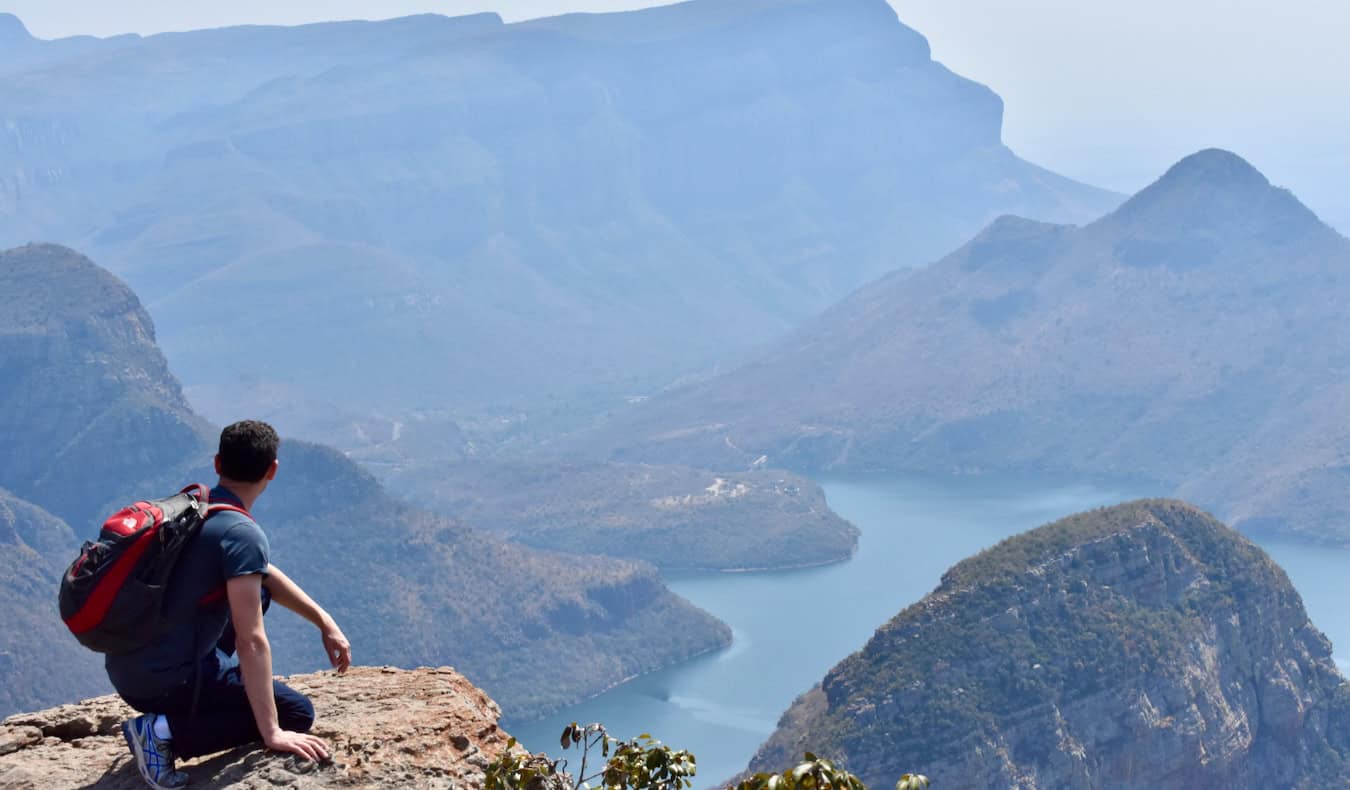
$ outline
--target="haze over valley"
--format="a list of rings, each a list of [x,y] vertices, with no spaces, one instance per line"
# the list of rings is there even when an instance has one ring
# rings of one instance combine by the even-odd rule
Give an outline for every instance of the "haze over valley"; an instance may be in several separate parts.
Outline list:
[[[1350,291],[1350,241],[1325,225],[1289,192],[1277,188],[1230,151],[1208,150],[1189,156],[1115,211],[1081,228],[1002,217],[956,251],[921,271],[898,271],[864,288],[742,367],[642,404],[600,432],[600,442],[615,458],[669,458],[730,468],[753,461],[819,471],[1043,471],[1154,481],[1259,532],[1347,545],[1344,421],[1338,393],[1346,384]]]
[[[494,413],[584,393],[638,394],[753,348],[886,270],[935,258],[1003,212],[1056,221],[1087,221],[1115,204],[1117,196],[1054,175],[1018,158],[1000,143],[1001,100],[933,62],[924,38],[901,24],[883,0],[724,3],[700,1],[628,14],[548,19],[505,25],[495,15],[196,32],[149,37],[45,42],[21,38],[0,57],[7,143],[0,157],[0,247],[42,239],[78,248],[129,282],[155,314],[170,361],[210,417],[230,408],[276,409],[310,436],[316,411],[381,412],[438,409]],[[229,313],[197,310],[192,294],[246,288]],[[415,349],[425,364],[410,366],[386,348]],[[341,354],[309,353],[319,343],[345,349]],[[261,349],[246,360],[231,350],[243,344]],[[204,345],[220,348],[208,364],[195,350]]]
[[[941,787],[1350,787],[1350,617],[1334,602],[1350,526],[1350,240],[1236,151],[1207,147],[1184,156],[1131,196],[1076,181],[1025,159],[1003,142],[1003,98],[945,66],[885,0],[696,0],[629,12],[520,19],[495,13],[204,29],[144,36],[36,38],[15,15],[0,16],[0,589],[12,604],[0,624],[0,715],[23,713],[109,691],[98,656],[78,646],[56,617],[56,584],[78,548],[117,507],[212,479],[217,426],[252,416],[282,429],[279,474],[255,510],[277,562],[335,615],[366,665],[456,667],[473,721],[504,721],[536,751],[557,743],[557,725],[592,716],[706,750],[699,788],[821,754],[876,788],[919,770]],[[49,727],[50,711],[0,722],[0,784],[32,785]],[[279,673],[314,671],[320,651],[306,622],[268,616]],[[358,747],[297,786],[360,779]],[[435,787],[446,776],[427,764],[403,778]],[[353,689],[342,714],[379,703]]]

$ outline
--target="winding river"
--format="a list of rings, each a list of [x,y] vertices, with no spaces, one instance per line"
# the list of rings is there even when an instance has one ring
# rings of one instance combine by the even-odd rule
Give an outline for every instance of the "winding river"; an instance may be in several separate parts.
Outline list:
[[[1126,486],[1008,477],[894,477],[821,481],[832,509],[862,529],[857,554],[848,562],[817,568],[769,573],[672,575],[667,579],[674,590],[731,625],[735,642],[723,651],[638,679],[538,722],[504,724],[526,747],[558,756],[558,735],[568,722],[603,722],[614,736],[627,738],[646,731],[674,748],[690,749],[698,758],[698,787],[710,787],[744,769],[753,753],[775,727],[778,718],[796,696],[818,682],[833,665],[863,645],[877,627],[932,590],[950,565],[1004,538],[1068,514],[1157,492]],[[1265,547],[1286,569],[1304,597],[1314,622],[1338,645],[1350,645],[1350,614],[1338,601],[1338,589],[1350,552],[1271,543]]]

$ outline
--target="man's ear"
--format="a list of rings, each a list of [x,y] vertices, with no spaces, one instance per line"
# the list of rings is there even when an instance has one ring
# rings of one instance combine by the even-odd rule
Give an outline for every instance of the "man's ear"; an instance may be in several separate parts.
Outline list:
[[[214,455],[214,468],[217,475],[221,475],[221,459],[219,454]]]
[[[269,468],[265,476],[265,480],[272,481],[274,479],[279,467],[279,460],[274,459]]]

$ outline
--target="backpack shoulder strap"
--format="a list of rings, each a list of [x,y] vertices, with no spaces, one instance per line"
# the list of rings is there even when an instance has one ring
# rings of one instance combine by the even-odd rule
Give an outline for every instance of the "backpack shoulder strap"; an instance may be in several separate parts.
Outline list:
[[[251,514],[243,508],[231,504],[223,503],[213,503],[208,505],[207,512],[204,520],[208,520],[213,516],[221,512],[227,511],[239,513],[252,520]]]
[[[179,493],[192,495],[199,503],[205,503],[209,502],[210,490],[204,484],[198,483],[193,483],[184,487]]]

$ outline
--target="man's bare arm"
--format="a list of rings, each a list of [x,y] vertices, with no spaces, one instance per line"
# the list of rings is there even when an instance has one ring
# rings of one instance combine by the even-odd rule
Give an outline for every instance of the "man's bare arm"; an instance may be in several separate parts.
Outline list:
[[[227,579],[226,587],[232,621],[236,634],[236,652],[238,656],[246,694],[260,734],[266,747],[278,751],[291,752],[312,760],[320,760],[327,757],[327,748],[322,740],[314,736],[280,729],[274,696],[270,647],[264,628],[261,601],[262,578],[259,573]]]
[[[262,583],[269,591],[274,602],[298,614],[320,630],[326,654],[332,665],[340,674],[345,672],[351,664],[351,652],[350,643],[331,616],[275,565],[269,565],[267,575]]]

